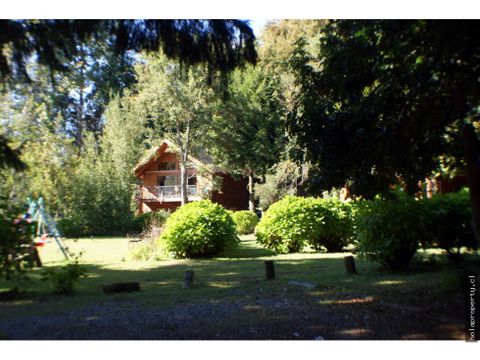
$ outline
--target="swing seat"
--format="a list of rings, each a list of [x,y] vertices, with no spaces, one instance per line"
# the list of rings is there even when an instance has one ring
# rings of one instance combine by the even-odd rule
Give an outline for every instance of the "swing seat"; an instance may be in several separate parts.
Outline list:
[[[39,240],[34,242],[35,247],[44,247],[46,242],[45,240],[41,239]]]

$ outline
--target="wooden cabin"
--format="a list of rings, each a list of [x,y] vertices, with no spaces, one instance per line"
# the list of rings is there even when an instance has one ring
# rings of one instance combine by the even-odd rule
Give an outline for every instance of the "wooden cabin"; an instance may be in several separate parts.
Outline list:
[[[175,209],[181,205],[180,175],[179,158],[175,145],[165,139],[158,148],[152,150],[134,169],[135,175],[138,180],[136,199],[139,214],[160,209]],[[218,203],[231,210],[248,210],[248,202],[247,179],[236,180],[229,174],[214,166],[207,156],[194,157],[190,156],[187,168],[188,180],[188,201],[195,201],[206,199],[210,199],[214,202]]]

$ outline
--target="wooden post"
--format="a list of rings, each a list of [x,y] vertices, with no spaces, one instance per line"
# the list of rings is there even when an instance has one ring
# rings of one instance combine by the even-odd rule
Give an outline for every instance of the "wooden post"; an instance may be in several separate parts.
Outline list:
[[[185,273],[185,277],[183,283],[182,288],[191,288],[194,282],[194,271],[192,270],[187,270]]]
[[[348,273],[357,274],[357,270],[356,272],[354,257],[352,256],[346,256],[345,255],[344,260],[345,267]]]
[[[275,279],[275,277],[274,262],[271,260],[266,260],[265,262],[264,260],[265,266],[265,270],[266,278],[267,280],[271,280]]]

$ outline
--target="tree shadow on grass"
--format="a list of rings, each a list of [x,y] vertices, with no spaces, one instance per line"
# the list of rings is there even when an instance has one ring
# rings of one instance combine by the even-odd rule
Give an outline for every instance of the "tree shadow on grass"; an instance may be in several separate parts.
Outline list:
[[[437,315],[430,312],[432,304],[439,297],[433,291],[451,271],[444,270],[403,274],[380,273],[375,265],[358,260],[357,265],[359,275],[347,275],[343,265],[343,253],[336,257],[313,259],[275,259],[276,280],[271,281],[265,280],[263,259],[254,258],[242,258],[231,260],[225,258],[143,263],[127,263],[121,268],[98,264],[88,264],[88,277],[82,279],[73,296],[52,295],[47,283],[38,281],[39,271],[34,271],[27,298],[0,303],[1,316],[4,320],[37,318],[62,313],[78,313],[80,323],[86,322],[87,313],[105,308],[123,309],[128,313],[141,309],[146,312],[171,311],[174,317],[192,307],[203,306],[190,323],[181,324],[181,332],[163,333],[164,338],[172,339],[189,338],[216,338],[216,328],[207,317],[218,315],[217,321],[224,330],[223,338],[248,339],[289,338],[297,326],[305,329],[300,338],[311,338],[316,333],[331,339],[377,339],[422,338],[419,334],[438,325],[435,321]],[[136,281],[140,283],[141,291],[129,293],[109,294],[102,293],[102,284]],[[195,271],[194,287],[182,290],[182,282],[186,269]],[[75,337],[75,331],[64,336],[56,331],[59,338]],[[244,332],[250,327],[255,328],[257,332]],[[225,307],[234,309],[225,316]],[[457,305],[458,313],[463,316],[463,309]],[[112,339],[120,336],[112,333]]]
[[[74,322],[79,321],[86,329],[91,318],[111,318],[106,309],[117,309],[120,319],[124,313],[132,314],[120,332],[112,333],[91,332],[90,338],[146,339],[151,337],[149,331],[140,328],[134,335],[129,329],[138,327],[134,314],[136,310],[148,313],[165,312],[165,318],[142,326],[165,329],[154,336],[161,339],[289,339],[303,328],[298,338],[311,339],[317,334],[329,339],[383,339],[422,338],[428,329],[437,326],[436,313],[431,311],[431,305],[455,288],[456,274],[450,267],[420,268],[409,273],[399,274],[380,271],[377,265],[356,258],[358,275],[346,274],[343,262],[344,254],[297,254],[277,256],[270,250],[260,248],[253,236],[244,237],[238,246],[210,259],[157,261],[153,262],[97,262],[83,263],[88,269],[88,276],[80,281],[76,294],[71,296],[53,295],[48,283],[39,281],[41,270],[37,269],[31,274],[32,280],[26,287],[20,299],[0,302],[0,320],[28,322],[32,319],[68,314],[73,331],[57,332],[56,338],[83,338]],[[129,293],[104,294],[101,286],[112,283],[138,281],[142,291]],[[276,280],[265,280],[264,257],[275,261]],[[185,270],[193,270],[195,274],[194,286],[189,289],[181,289]],[[193,308],[189,323],[166,325],[170,318],[182,317]],[[450,307],[450,314],[463,316],[463,305],[447,303]],[[37,333],[24,333],[31,338],[48,338],[48,334]]]

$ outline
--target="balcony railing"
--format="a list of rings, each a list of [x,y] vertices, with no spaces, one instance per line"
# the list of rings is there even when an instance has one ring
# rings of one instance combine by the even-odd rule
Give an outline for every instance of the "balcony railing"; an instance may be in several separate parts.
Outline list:
[[[180,201],[181,195],[181,185],[176,185],[174,186],[140,186],[137,188],[137,192],[136,196],[137,200],[148,201],[157,201],[161,202],[166,201]],[[198,189],[197,185],[187,185],[187,194],[188,198],[198,198]]]

